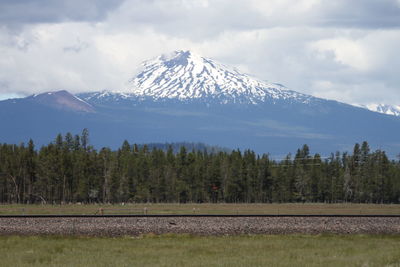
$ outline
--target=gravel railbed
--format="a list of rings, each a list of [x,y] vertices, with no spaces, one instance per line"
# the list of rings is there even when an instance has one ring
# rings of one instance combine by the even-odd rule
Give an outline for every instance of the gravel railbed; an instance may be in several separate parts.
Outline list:
[[[292,234],[296,233],[309,234],[331,233],[340,234],[400,234],[400,217],[379,218],[371,217],[367,218],[357,217],[244,217],[237,218],[227,217],[191,217],[157,218],[151,217],[129,218],[95,218],[0,218],[0,235],[76,235],[99,236],[117,236],[130,235],[134,236],[152,233],[157,234],[174,233],[179,234],[210,235],[262,234]]]

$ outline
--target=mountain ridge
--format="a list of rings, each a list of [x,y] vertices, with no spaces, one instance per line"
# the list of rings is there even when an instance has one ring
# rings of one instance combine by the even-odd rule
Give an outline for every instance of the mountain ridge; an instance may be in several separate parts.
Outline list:
[[[259,153],[269,153],[273,156],[281,156],[294,151],[304,144],[308,144],[312,151],[326,155],[336,151],[350,151],[356,142],[368,141],[372,147],[384,149],[393,157],[399,153],[400,145],[397,134],[400,129],[400,118],[386,115],[332,100],[318,98],[293,91],[277,84],[262,82],[245,74],[232,78],[235,73],[230,70],[227,74],[224,67],[219,67],[218,63],[203,58],[191,59],[192,53],[177,52],[171,56],[160,57],[144,65],[143,71],[133,78],[126,90],[119,92],[109,90],[78,94],[73,103],[87,104],[93,108],[94,112],[79,112],[70,108],[58,108],[58,103],[51,105],[37,101],[16,100],[12,101],[0,101],[0,124],[7,125],[0,135],[2,142],[18,143],[32,138],[42,144],[47,144],[57,133],[78,132],[87,127],[91,134],[91,141],[97,147],[119,147],[125,139],[132,143],[156,143],[189,142],[211,144],[232,149],[252,149]],[[201,82],[210,77],[211,81],[204,90],[199,89]],[[202,64],[196,72],[190,62]],[[218,70],[209,70],[217,66]]]
[[[388,115],[396,116],[400,116],[400,105],[392,105],[379,103],[377,104],[358,105],[355,105],[366,109],[371,111],[380,113]]]
[[[66,90],[60,90],[56,91],[46,92],[38,94],[34,94],[24,98],[16,98],[3,101],[8,101],[15,104],[19,103],[28,102],[34,105],[40,105],[49,107],[60,110],[67,111],[79,112],[88,113],[94,113],[95,109],[92,105],[80,98],[76,95],[72,94]]]
[[[242,73],[235,69],[215,61],[195,54],[189,51],[176,51],[168,55],[162,55],[156,58],[142,63],[142,68],[141,72],[130,80],[127,90],[132,96],[159,99],[177,99],[181,100],[194,99],[214,99],[221,103],[255,104],[267,101],[273,101],[277,99],[290,99],[307,103],[312,96],[306,95],[295,91],[289,90],[284,86],[259,80],[249,75]]]

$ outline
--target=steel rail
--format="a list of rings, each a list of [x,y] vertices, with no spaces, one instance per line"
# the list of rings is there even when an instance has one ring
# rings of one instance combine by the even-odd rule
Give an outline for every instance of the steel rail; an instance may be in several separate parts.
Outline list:
[[[197,218],[200,217],[212,217],[219,218],[217,217],[228,218],[257,217],[269,217],[273,218],[286,217],[336,217],[341,218],[339,217],[347,218],[345,217],[364,218],[400,218],[400,215],[394,214],[380,214],[376,215],[368,214],[151,214],[145,215],[131,214],[97,215],[68,214],[64,215],[56,214],[48,214],[14,215],[6,215],[2,214],[4,215],[0,215],[0,219],[3,218],[176,218],[183,217],[181,218],[189,217]]]

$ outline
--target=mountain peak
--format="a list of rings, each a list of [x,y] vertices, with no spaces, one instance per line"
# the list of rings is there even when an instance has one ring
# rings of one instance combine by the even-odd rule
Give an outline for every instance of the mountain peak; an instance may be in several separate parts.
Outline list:
[[[400,105],[396,105],[380,104],[369,104],[367,105],[355,105],[375,112],[376,112],[389,115],[400,116]]]
[[[160,59],[163,63],[165,65],[168,67],[174,67],[179,65],[181,66],[185,66],[187,65],[192,54],[190,51],[186,50],[187,51],[179,50],[174,52],[170,54],[165,54],[159,57]]]
[[[74,95],[65,90],[61,90],[59,91],[47,92],[39,94],[35,94],[25,98],[29,101],[39,104],[47,106],[58,109],[79,112],[86,112],[90,113],[95,112],[94,108],[89,104],[85,101]]]
[[[221,103],[235,103],[256,104],[262,102],[270,101],[274,102],[279,99],[288,99],[305,103],[312,97],[305,95],[287,89],[283,86],[279,84],[274,84],[259,80],[249,75],[242,73],[235,69],[222,64],[210,59],[200,56],[189,51],[179,50],[171,53],[162,55],[156,58],[143,63],[141,72],[135,77],[129,81],[128,91],[134,96],[145,97],[150,97],[154,99],[177,99],[181,100],[198,99],[214,99]]]

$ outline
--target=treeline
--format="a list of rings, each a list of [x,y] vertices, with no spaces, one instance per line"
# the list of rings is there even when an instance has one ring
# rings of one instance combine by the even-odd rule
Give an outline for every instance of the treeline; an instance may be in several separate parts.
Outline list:
[[[131,202],[247,202],[347,202],[400,203],[400,165],[398,161],[389,160],[384,151],[379,150],[371,152],[368,143],[356,144],[352,154],[338,152],[325,159],[318,154],[311,155],[306,144],[293,156],[289,154],[284,160],[277,161],[271,160],[267,154],[260,156],[250,150],[212,153],[199,150],[189,151],[182,146],[177,154],[171,148],[164,150],[154,148],[150,150],[147,146],[130,145],[126,140],[116,152],[108,148],[97,150],[89,145],[88,132],[85,128],[81,135],[58,135],[53,143],[36,150],[32,139],[25,145],[2,144],[0,148],[0,203],[41,203],[100,202],[104,203]]]
[[[160,149],[166,151],[172,148],[172,149],[174,153],[178,153],[180,150],[183,145],[188,151],[196,150],[194,151],[204,151],[208,153],[229,152],[233,151],[230,149],[217,146],[211,146],[203,143],[183,142],[175,142],[173,143],[150,143],[146,144],[147,148],[150,150],[156,149]],[[143,148],[144,144],[140,144],[138,148]]]

